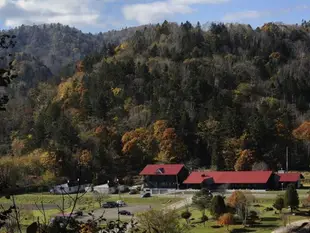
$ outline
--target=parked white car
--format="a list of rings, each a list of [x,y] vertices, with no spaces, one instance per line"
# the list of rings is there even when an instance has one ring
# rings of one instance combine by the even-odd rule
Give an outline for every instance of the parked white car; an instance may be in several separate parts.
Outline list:
[[[128,205],[124,202],[125,201],[119,200],[115,202],[120,206],[118,207],[123,207]]]

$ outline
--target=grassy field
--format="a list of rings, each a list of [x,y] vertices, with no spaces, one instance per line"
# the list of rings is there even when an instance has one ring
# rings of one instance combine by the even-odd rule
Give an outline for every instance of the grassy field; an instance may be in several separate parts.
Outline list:
[[[260,221],[257,221],[257,223],[250,227],[245,228],[241,225],[233,225],[229,227],[232,233],[243,232],[269,233],[277,228],[285,225],[279,214],[275,214],[275,211],[263,211],[267,207],[272,207],[273,201],[272,199],[259,199],[254,203],[260,205],[260,207],[254,207],[250,209],[257,211],[260,217]],[[215,220],[212,220],[211,214],[207,212],[209,220],[205,223],[205,227],[202,223],[194,223],[199,221],[201,216],[201,212],[194,207],[190,207],[190,211],[192,214],[192,219],[191,223],[194,227],[192,228],[191,233],[203,233],[207,232],[218,233],[226,233],[227,231],[226,227],[219,226]],[[293,216],[289,216],[289,222],[292,222],[303,219],[307,220],[308,218],[302,215],[305,213],[306,209],[300,209],[300,213]],[[180,213],[186,209],[179,210]]]
[[[53,195],[45,193],[41,194],[32,194],[16,195],[15,197],[16,205],[20,208],[21,214],[21,221],[23,225],[28,225],[39,218],[40,221],[44,221],[44,216],[41,207],[41,203],[44,203],[44,211],[46,220],[49,221],[50,218],[60,213],[64,202],[64,212],[71,212],[72,208],[72,199],[67,196],[64,197],[64,201],[61,195]],[[103,201],[115,201],[120,199],[124,201],[128,204],[135,205],[144,205],[148,204],[158,208],[161,208],[165,206],[181,200],[183,198],[175,197],[159,197],[141,198],[136,195],[129,195],[124,194],[119,197],[118,195],[112,195],[107,199]],[[89,211],[97,209],[100,207],[98,202],[94,201],[93,194],[86,194],[82,197],[81,197],[77,203],[75,210],[82,210],[85,214]],[[3,197],[4,198],[0,198],[0,204],[6,207],[12,204],[12,201]],[[35,204],[37,204],[40,209],[39,210]]]
[[[39,218],[42,222],[44,219],[42,212],[36,208],[34,204],[37,203],[39,206],[42,201],[46,207],[45,212],[47,222],[52,217],[61,212],[57,206],[62,206],[62,195],[53,195],[45,193],[40,194],[27,194],[15,196],[16,203],[21,209],[21,217],[22,223],[25,227]],[[229,228],[234,232],[248,232],[269,233],[278,227],[283,226],[283,222],[280,218],[280,216],[273,211],[265,212],[264,208],[272,206],[274,200],[269,197],[260,198],[255,201],[255,204],[258,204],[262,207],[255,207],[254,210],[258,211],[261,221],[251,227],[245,229],[240,225],[234,225]],[[162,208],[173,203],[181,200],[181,197],[169,197],[165,196],[161,197],[140,198],[139,195],[133,195],[123,194],[119,197],[118,195],[112,195],[104,201],[115,201],[121,199],[127,203],[133,205],[151,205],[155,208]],[[222,233],[227,232],[226,228],[217,226],[216,221],[212,220],[210,214],[209,217],[210,221],[206,222],[206,227],[202,224],[196,224],[191,233],[200,233],[207,232]],[[91,210],[99,209],[99,203],[95,202],[92,194],[85,194],[78,202],[75,210],[81,210],[85,213]],[[201,218],[201,212],[190,206],[190,210],[192,214],[193,223]],[[71,212],[72,200],[67,196],[64,198],[65,212]],[[306,219],[307,218],[296,214],[296,216],[290,216],[290,222],[302,219]],[[7,205],[11,204],[11,201],[4,198],[0,198],[0,205]],[[284,194],[284,191],[272,191],[266,193],[279,194]],[[300,195],[307,195],[307,190],[298,190]],[[179,210],[180,214],[183,210]],[[303,197],[299,199],[302,201]],[[302,209],[300,210],[304,211],[306,210]]]
[[[39,205],[43,202],[47,206],[51,206],[55,205],[62,206],[63,204],[63,199],[61,195],[41,194],[26,194],[22,195],[16,195],[15,200],[17,205],[33,205],[37,204]],[[150,203],[155,204],[170,204],[178,201],[183,198],[177,197],[158,197],[156,196],[148,198],[140,198],[139,196],[127,195],[120,195],[122,196],[114,195],[110,195],[109,198],[103,201],[115,201],[120,199],[124,201],[129,204],[146,204]],[[80,198],[77,204],[78,207],[85,207],[89,206],[92,208],[99,208],[99,204],[95,202],[92,194],[86,194]],[[72,199],[68,196],[64,196],[64,202],[65,208],[72,204]],[[3,197],[0,200],[0,204],[11,204],[12,201]],[[75,194],[71,196],[75,198]]]

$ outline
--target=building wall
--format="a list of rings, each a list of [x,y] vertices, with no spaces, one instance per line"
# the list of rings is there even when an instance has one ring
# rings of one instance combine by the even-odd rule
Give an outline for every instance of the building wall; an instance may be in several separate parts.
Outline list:
[[[223,189],[224,186],[225,188],[226,189],[257,189],[261,190],[260,189],[264,190],[267,189],[267,184],[215,184],[211,186],[213,190],[214,189]]]
[[[300,180],[296,182],[282,182],[283,184],[283,188],[286,189],[289,184],[291,184],[295,185],[295,188],[300,188],[300,184],[301,184]],[[281,188],[282,190],[282,184],[280,184]]]
[[[144,187],[147,188],[175,188],[177,187],[176,183],[177,179],[176,176],[155,175],[154,175],[150,176],[145,176],[144,179]]]
[[[181,188],[186,188],[186,185],[183,184],[183,181],[188,177],[189,173],[187,169],[186,168],[182,168],[182,169],[177,176],[175,175],[150,175],[144,176],[144,187],[147,188],[167,188],[171,189]]]
[[[184,166],[178,175],[178,178],[179,188],[182,189],[186,188],[187,186],[184,184],[183,183],[186,178],[187,180],[188,175],[189,177],[189,172]]]

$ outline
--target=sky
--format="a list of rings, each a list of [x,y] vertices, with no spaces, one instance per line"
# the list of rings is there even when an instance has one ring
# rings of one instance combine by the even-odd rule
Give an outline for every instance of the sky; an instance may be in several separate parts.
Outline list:
[[[135,26],[153,23],[161,23],[165,20],[179,23],[187,21],[195,24],[199,21],[202,24],[209,22],[223,22],[244,23],[252,25],[254,27],[260,26],[267,22],[281,22],[289,24],[301,23],[302,19],[310,20],[310,0],[0,0],[0,29],[14,28],[23,24],[28,25],[48,23],[59,23],[77,28],[85,32],[95,33],[121,29],[127,27]]]

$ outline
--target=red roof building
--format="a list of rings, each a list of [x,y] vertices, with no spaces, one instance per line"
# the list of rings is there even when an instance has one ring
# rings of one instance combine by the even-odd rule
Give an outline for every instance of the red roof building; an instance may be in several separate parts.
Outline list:
[[[225,185],[230,188],[249,188],[256,189],[254,188],[263,189],[267,189],[273,187],[273,175],[272,171],[201,171],[197,171],[191,173],[188,177],[183,183],[195,187],[208,185],[208,188],[215,188],[221,185]]]
[[[183,182],[187,177],[188,175],[188,171],[183,164],[150,164],[145,167],[140,173],[140,175],[144,177],[144,186],[145,188],[154,189],[175,189],[182,188]]]
[[[204,180],[209,179],[213,179],[213,183],[216,184],[263,184],[267,183],[272,174],[272,171],[213,171],[209,172],[192,172],[189,176],[184,182],[186,184],[199,184],[203,182]]]
[[[280,178],[279,181],[279,182],[283,182],[283,183],[287,182],[292,183],[298,182],[301,178],[301,174],[299,173],[280,173],[282,174],[278,174]]]
[[[140,173],[140,175],[178,175],[181,171],[184,166],[183,164],[150,164],[152,165],[147,165]]]
[[[299,188],[301,185],[301,179],[303,179],[304,178],[301,173],[300,173],[294,172],[296,173],[279,173],[277,174],[280,185],[281,183],[282,189],[287,187],[287,185],[292,184],[294,184],[296,188]]]

